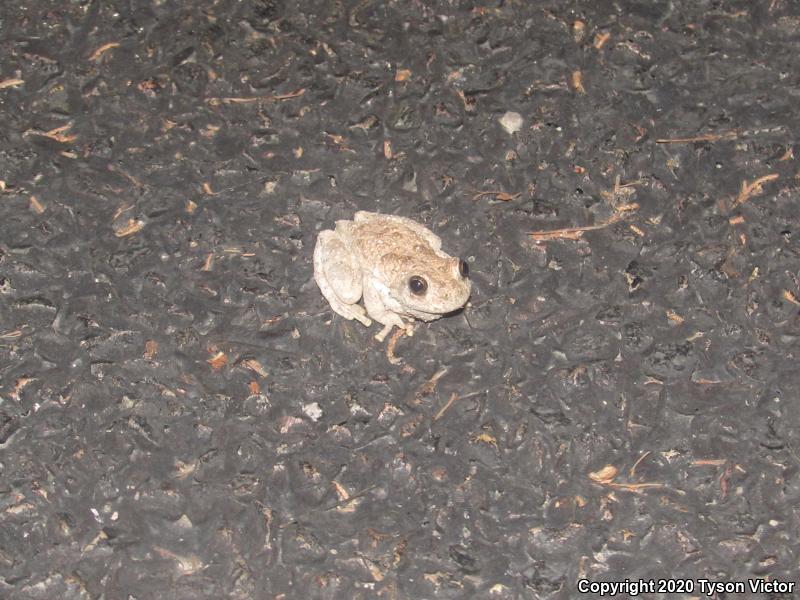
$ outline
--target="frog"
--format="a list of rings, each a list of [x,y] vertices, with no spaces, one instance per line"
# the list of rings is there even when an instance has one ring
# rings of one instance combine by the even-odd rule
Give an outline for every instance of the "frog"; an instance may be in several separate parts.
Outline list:
[[[334,312],[349,320],[355,320],[368,327],[375,321],[384,326],[374,337],[381,343],[395,326],[409,336],[413,335],[416,321],[430,322],[455,312],[465,306],[471,294],[471,283],[467,261],[443,252],[441,239],[425,226],[407,217],[358,210],[351,220],[337,220],[333,230],[323,230],[318,234],[313,255],[314,278],[322,294]],[[359,302],[363,297],[363,307]]]

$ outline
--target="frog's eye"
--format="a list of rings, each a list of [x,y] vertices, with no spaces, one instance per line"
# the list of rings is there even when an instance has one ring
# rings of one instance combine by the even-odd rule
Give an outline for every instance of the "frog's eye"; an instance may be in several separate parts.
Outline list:
[[[414,294],[419,296],[424,295],[428,288],[428,284],[426,280],[419,276],[415,275],[409,278],[408,284],[410,291]]]
[[[467,278],[469,274],[469,269],[468,265],[463,259],[459,259],[458,265],[459,273],[463,278]]]

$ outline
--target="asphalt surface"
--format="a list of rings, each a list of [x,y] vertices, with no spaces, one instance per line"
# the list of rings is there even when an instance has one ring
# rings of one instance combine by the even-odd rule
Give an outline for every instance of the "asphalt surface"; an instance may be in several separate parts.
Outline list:
[[[587,596],[658,598],[793,598],[787,583],[800,581],[800,368],[800,221],[798,211],[800,5],[789,1],[362,2],[358,1],[31,1],[0,4],[0,597],[12,599],[283,599],[574,598],[593,585]],[[474,293],[465,310],[380,345],[366,327],[333,314],[313,282],[311,256],[317,233],[358,209],[409,216],[432,228],[470,267]],[[598,584],[627,580],[656,587],[612,593]]]

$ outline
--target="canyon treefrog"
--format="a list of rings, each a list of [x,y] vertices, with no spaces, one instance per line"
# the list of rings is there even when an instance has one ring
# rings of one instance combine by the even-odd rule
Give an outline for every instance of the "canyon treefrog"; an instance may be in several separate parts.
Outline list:
[[[394,326],[404,329],[408,335],[413,335],[413,326],[403,318],[413,318],[425,321],[437,319],[462,307],[469,299],[471,287],[466,262],[442,252],[440,238],[421,224],[404,217],[360,211],[350,220],[338,220],[334,230],[320,231],[314,252],[314,277],[322,293],[334,311],[349,320],[355,319],[368,327],[372,322],[370,317],[385,327],[374,337],[381,342]],[[357,303],[363,296],[364,308]]]

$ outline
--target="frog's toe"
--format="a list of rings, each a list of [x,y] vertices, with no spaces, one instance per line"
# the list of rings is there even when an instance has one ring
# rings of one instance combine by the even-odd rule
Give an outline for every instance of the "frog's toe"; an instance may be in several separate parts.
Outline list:
[[[368,327],[372,325],[373,321],[369,318],[363,314],[358,314],[354,316],[354,318],[364,325]]]
[[[356,304],[346,305],[345,312],[341,315],[350,320],[356,320],[368,327],[372,325],[373,321],[367,316],[364,308]]]
[[[381,331],[375,334],[374,338],[379,342],[383,342],[394,326],[393,324],[386,324],[381,330]]]

